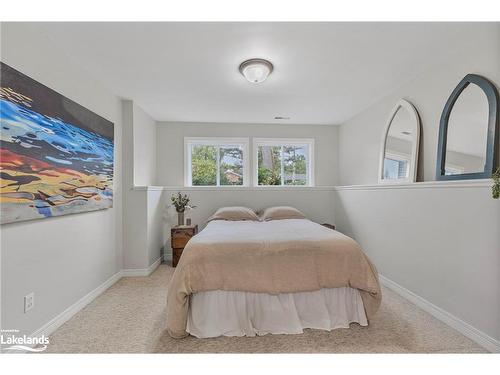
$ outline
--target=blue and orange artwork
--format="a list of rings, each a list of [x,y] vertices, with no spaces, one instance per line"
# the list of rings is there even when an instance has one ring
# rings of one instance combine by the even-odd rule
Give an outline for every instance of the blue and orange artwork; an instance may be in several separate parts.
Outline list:
[[[0,188],[1,224],[104,209],[112,207],[113,195],[113,176],[114,158],[113,123],[107,120],[5,64],[0,62]]]

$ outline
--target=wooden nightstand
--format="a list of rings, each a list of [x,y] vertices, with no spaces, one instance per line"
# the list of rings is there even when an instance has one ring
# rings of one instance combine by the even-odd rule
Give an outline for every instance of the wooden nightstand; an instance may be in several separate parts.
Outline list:
[[[335,230],[336,226],[335,228],[335,225],[326,223],[325,223],[321,224],[321,225],[330,229]]]
[[[172,267],[176,267],[182,254],[184,248],[188,242],[193,236],[197,234],[198,230],[198,225],[192,225],[188,226],[184,225],[182,226],[176,226],[171,228],[171,236],[172,258]]]

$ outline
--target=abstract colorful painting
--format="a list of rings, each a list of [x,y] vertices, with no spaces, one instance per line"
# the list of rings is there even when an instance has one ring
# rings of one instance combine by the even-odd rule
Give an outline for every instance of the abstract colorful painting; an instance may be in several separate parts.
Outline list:
[[[114,124],[5,64],[0,62],[0,186],[1,224],[104,209],[112,207],[113,193],[114,143],[113,136]]]

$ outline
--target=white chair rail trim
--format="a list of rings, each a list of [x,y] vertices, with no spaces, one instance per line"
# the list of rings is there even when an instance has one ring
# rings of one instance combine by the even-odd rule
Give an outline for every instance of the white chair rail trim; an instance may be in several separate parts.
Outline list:
[[[335,187],[333,186],[316,186],[312,187],[304,186],[261,186],[257,187],[251,186],[206,186],[201,187],[175,186],[136,186],[131,189],[137,191],[333,191]]]
[[[492,184],[491,179],[480,179],[476,180],[450,181],[436,181],[418,182],[406,184],[385,184],[363,185],[356,185],[336,186],[332,189],[336,191],[351,190],[372,190],[385,189],[383,190],[392,189],[439,189],[462,188],[491,188]]]
[[[401,184],[403,183],[391,184],[387,183],[381,184],[353,185],[323,186],[308,187],[304,186],[277,186],[245,187],[241,186],[227,187],[196,187],[174,186],[135,186],[130,190],[139,191],[337,191],[350,190],[407,189],[435,189],[464,188],[491,188],[493,182],[489,179],[480,179],[476,180],[450,181],[434,181],[420,182]]]

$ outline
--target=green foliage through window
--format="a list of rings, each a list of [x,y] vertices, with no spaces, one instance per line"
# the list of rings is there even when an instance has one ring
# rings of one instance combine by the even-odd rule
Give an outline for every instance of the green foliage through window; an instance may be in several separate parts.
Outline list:
[[[281,146],[258,146],[258,185],[281,185]]]
[[[205,145],[194,145],[191,150],[192,186],[213,186],[217,184],[217,149],[215,146]]]
[[[308,145],[285,145],[281,146],[267,145],[260,145],[258,148],[258,185],[308,185]]]
[[[284,177],[284,185],[306,185],[307,183],[306,156],[307,148],[303,146],[284,146],[283,149]]]
[[[241,147],[233,146],[221,146],[219,150],[220,150],[220,186],[233,185],[243,185],[243,151]]]
[[[241,146],[237,145],[200,145],[191,145],[191,181],[193,186],[220,186],[243,185],[243,150]]]

